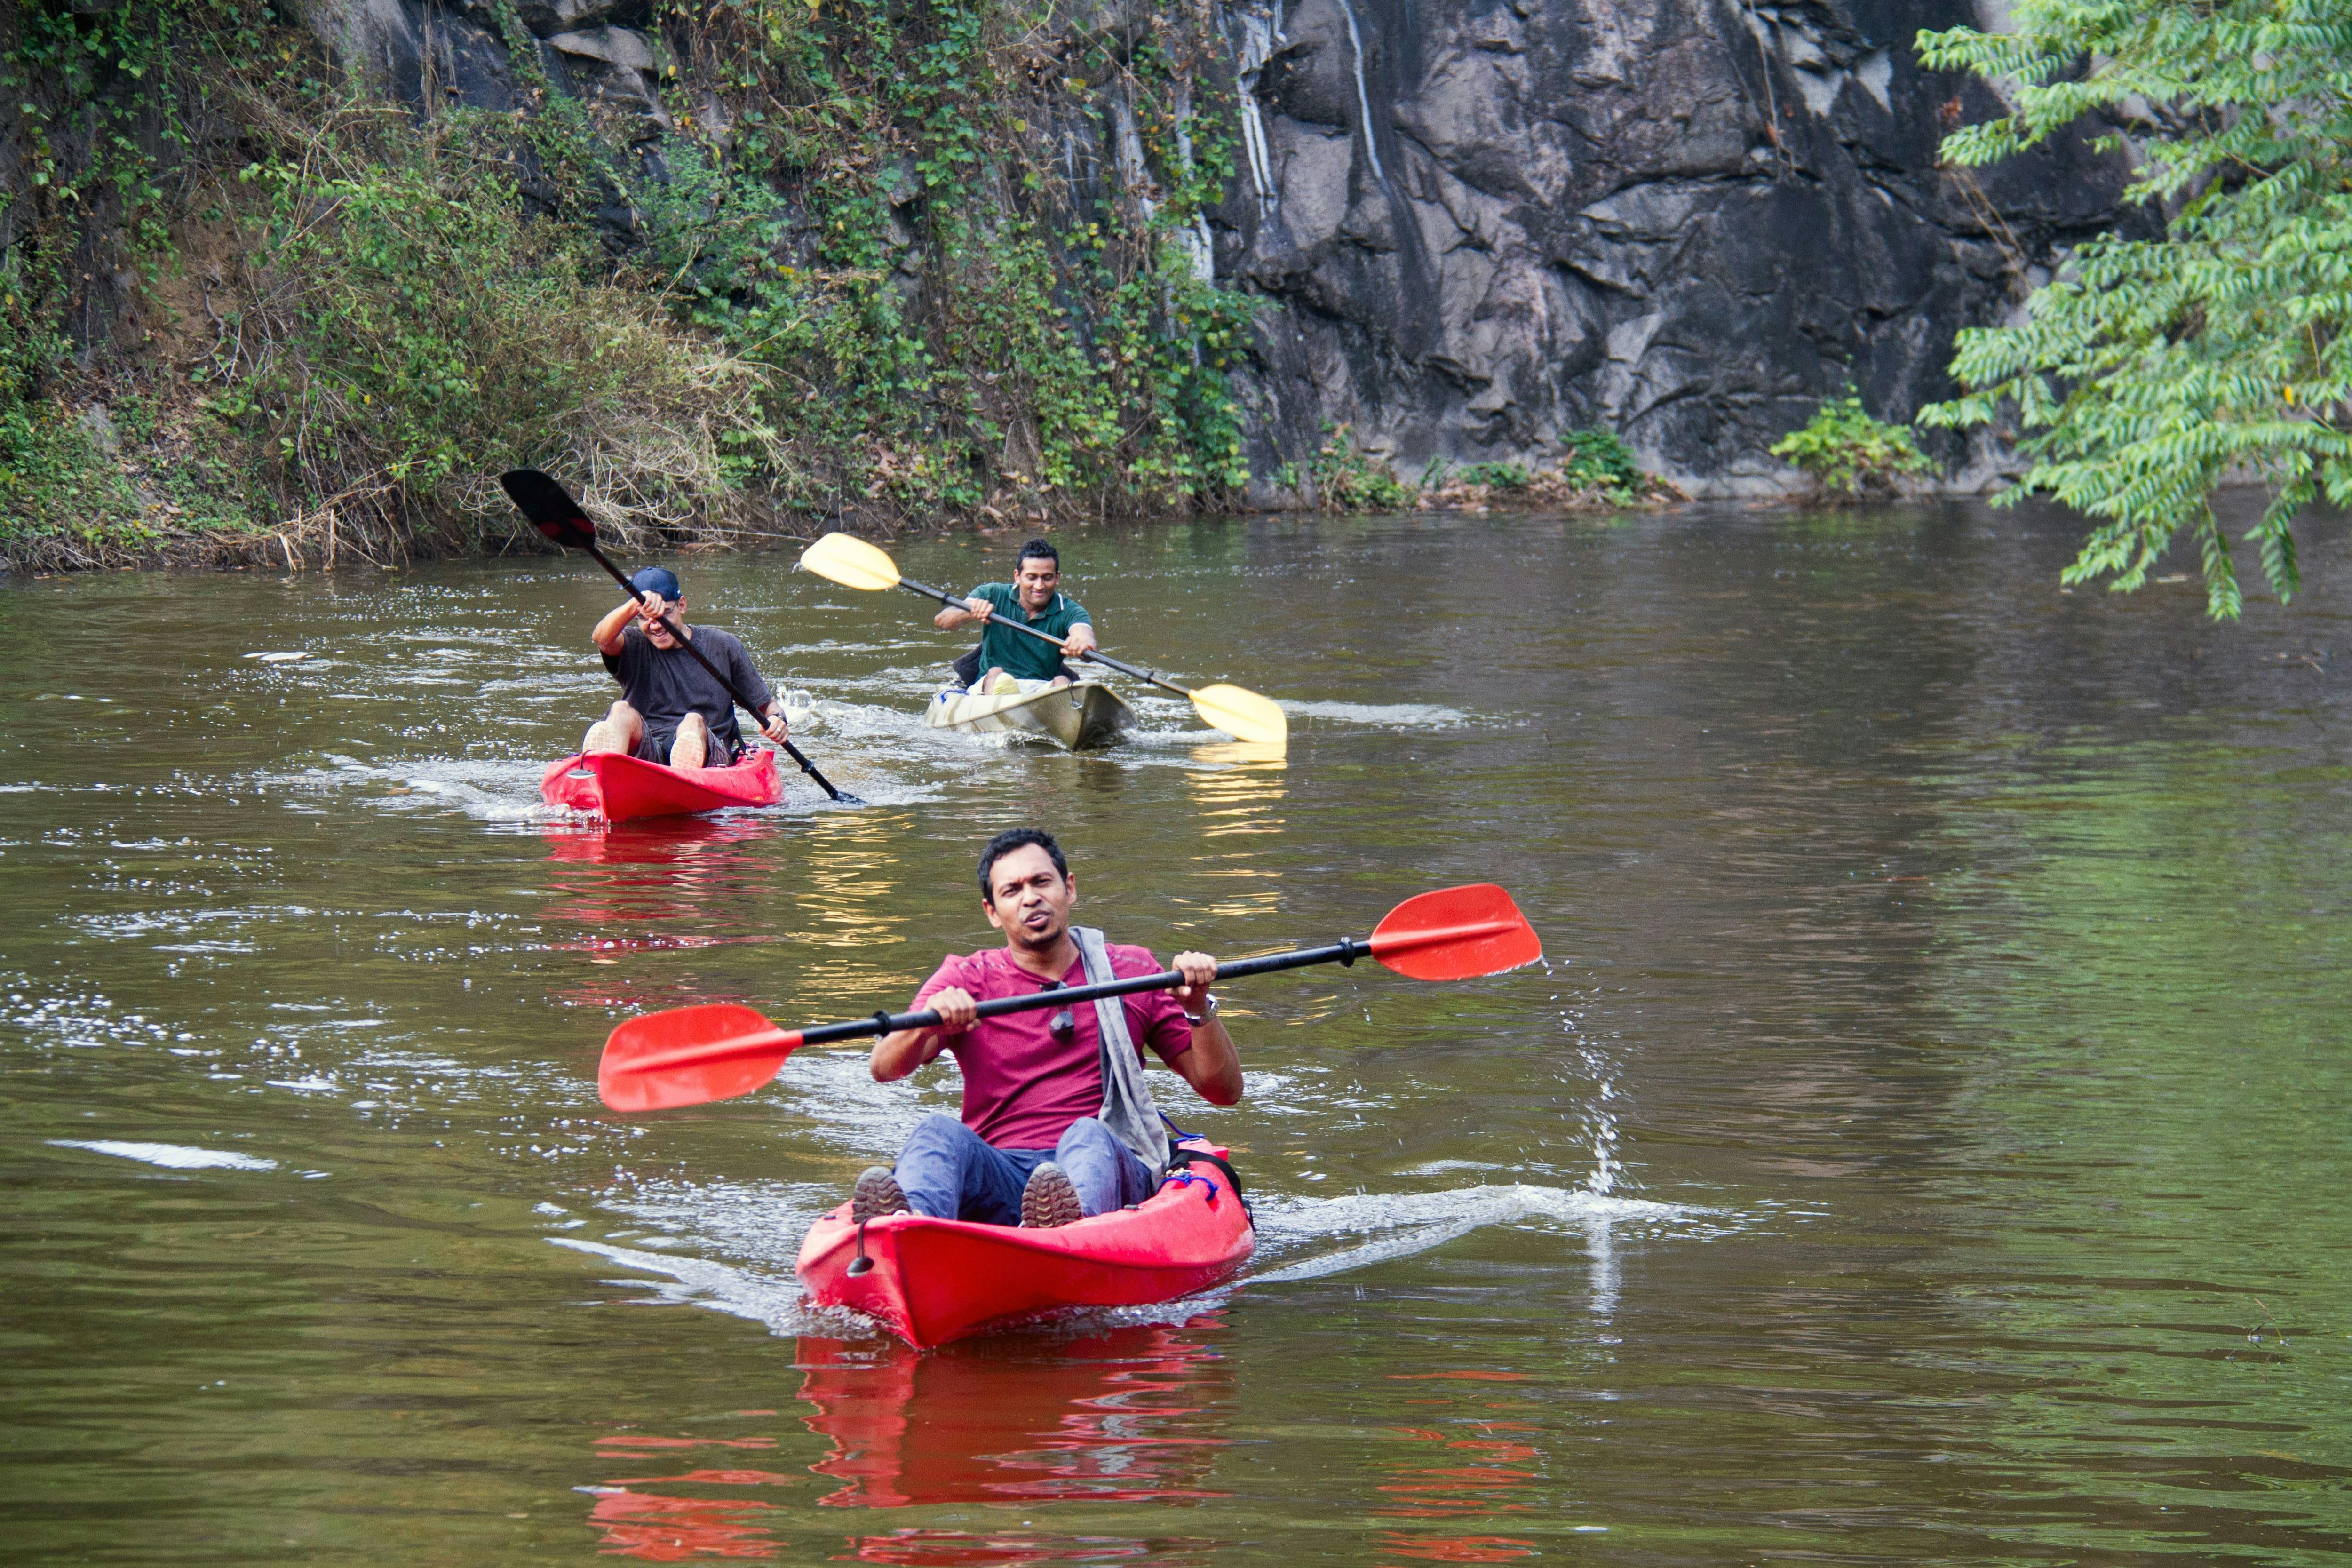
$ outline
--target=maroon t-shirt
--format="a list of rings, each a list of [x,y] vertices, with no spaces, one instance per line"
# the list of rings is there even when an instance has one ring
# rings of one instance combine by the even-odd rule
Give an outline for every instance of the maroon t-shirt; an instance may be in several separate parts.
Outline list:
[[[982,1020],[949,1043],[963,1078],[961,1121],[992,1145],[1010,1149],[1051,1149],[1074,1121],[1099,1113],[1103,1096],[1095,1004],[1086,1001],[1070,1005],[1075,1028],[1066,1043],[1055,1041],[1049,1026],[1057,1009],[1047,1005]],[[952,985],[981,1001],[1036,994],[1045,988],[1040,979],[1015,965],[1004,949],[949,957],[918,992],[912,1007],[919,1011],[936,992]],[[1169,990],[1135,993],[1122,998],[1129,1037],[1171,1064],[1192,1044],[1191,1027]],[[1113,974],[1127,977],[1162,972],[1162,967],[1145,947],[1107,943]],[[1062,979],[1067,987],[1086,984],[1082,959]]]

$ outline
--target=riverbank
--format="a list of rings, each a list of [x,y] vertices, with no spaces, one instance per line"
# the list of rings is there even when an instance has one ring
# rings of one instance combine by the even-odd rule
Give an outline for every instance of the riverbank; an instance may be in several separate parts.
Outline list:
[[[331,569],[339,565],[389,567],[424,560],[539,553],[548,549],[487,475],[446,481],[422,497],[388,483],[323,504],[287,510],[266,457],[227,423],[190,380],[129,376],[89,379],[79,400],[60,397],[23,425],[11,465],[0,471],[0,571],[24,575],[122,568]],[[1629,447],[1606,431],[1573,431],[1552,465],[1430,463],[1417,480],[1401,479],[1384,457],[1357,450],[1345,426],[1333,431],[1307,471],[1279,474],[1265,513],[1649,511],[1688,500],[1672,483],[1640,470]],[[837,527],[882,535],[1080,524],[1128,511],[1002,496],[976,506],[919,514],[874,496],[839,497],[830,512],[792,506],[752,482],[662,495],[656,476],[614,465],[583,490],[601,526],[623,549],[783,549]]]

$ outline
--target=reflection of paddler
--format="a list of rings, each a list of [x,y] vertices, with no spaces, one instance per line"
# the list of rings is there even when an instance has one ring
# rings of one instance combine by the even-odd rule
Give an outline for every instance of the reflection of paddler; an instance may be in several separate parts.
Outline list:
[[[936,1011],[940,1024],[886,1034],[873,1049],[870,1071],[878,1082],[903,1079],[946,1050],[955,1054],[964,1084],[961,1120],[934,1112],[915,1127],[892,1170],[870,1166],[857,1180],[852,1215],[860,1221],[900,1211],[990,1224],[1053,1226],[1142,1202],[1156,1190],[1168,1156],[1166,1134],[1141,1071],[1146,1046],[1213,1104],[1237,1104],[1244,1088],[1237,1057],[1209,991],[1217,964],[1202,952],[1180,953],[1170,966],[1186,984],[1049,1013],[1045,1006],[978,1019],[979,1002],[1161,972],[1149,949],[1107,943],[1101,933],[1069,924],[1076,888],[1052,836],[1032,828],[998,834],[983,850],[978,869],[985,918],[1006,936],[1003,949],[947,959],[917,994],[913,1009]]]
[[[880,1508],[1057,1499],[1105,1501],[1202,1497],[1216,1437],[1197,1434],[1198,1418],[1231,1374],[1193,1325],[1119,1328],[1096,1337],[1049,1343],[970,1342],[925,1352],[894,1341],[854,1344],[807,1336],[799,1340],[795,1365],[806,1374],[799,1396],[814,1409],[803,1421],[835,1447],[813,1470],[848,1483],[820,1500],[822,1506]]]
[[[687,606],[677,577],[664,567],[646,567],[629,579],[639,597],[617,606],[600,619],[592,635],[607,669],[623,687],[623,700],[614,703],[605,719],[590,727],[582,747],[583,752],[626,752],[646,761],[680,768],[730,766],[745,749],[734,717],[736,703],[727,681],[756,703],[763,734],[781,744],[788,738],[782,706],[771,693],[740,639],[719,629],[677,622],[679,629],[726,679],[714,675],[680,645],[662,617]]]
[[[935,615],[934,625],[949,630],[977,620],[983,626],[980,644],[954,662],[955,676],[966,689],[991,692],[1001,676],[1061,686],[1078,679],[1063,658],[1078,658],[1097,646],[1089,616],[1082,605],[1061,592],[1058,551],[1045,539],[1032,539],[1022,547],[1013,582],[979,584],[961,605],[948,605]],[[994,622],[1000,615],[1060,641],[1061,649]]]

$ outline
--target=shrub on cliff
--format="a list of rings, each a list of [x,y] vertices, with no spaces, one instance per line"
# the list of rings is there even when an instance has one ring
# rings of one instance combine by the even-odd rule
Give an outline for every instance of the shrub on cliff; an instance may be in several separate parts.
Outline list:
[[[2292,521],[2319,497],[2352,505],[2352,0],[2157,0],[2125,7],[2084,0],[2021,0],[2007,13],[2014,33],[1921,33],[1920,58],[1935,68],[1969,68],[2001,84],[2014,112],[1948,137],[1944,155],[1959,164],[1987,164],[2031,148],[2095,113],[2125,128],[2142,156],[2132,194],[2165,215],[2161,237],[2094,239],[2030,300],[2024,323],[1959,333],[1951,372],[1968,394],[1923,412],[1922,423],[2021,430],[2032,465],[2016,494],[2045,492],[2097,520],[2065,581],[2111,576],[2117,589],[2133,590],[2183,529],[2200,547],[2210,615],[2233,619],[2242,605],[2231,548],[2209,504],[2213,489],[2236,470],[2266,482],[2272,502],[2248,537],[2282,602],[2298,584]]]
[[[1421,477],[1417,504],[1432,510],[1469,510],[1631,507],[1685,499],[1672,484],[1642,471],[1632,449],[1614,432],[1598,427],[1569,430],[1560,437],[1560,454],[1553,464],[1530,468],[1514,461],[1455,465],[1442,458],[1433,460]]]
[[[301,513],[290,526],[307,532],[394,530],[404,508],[479,509],[503,532],[510,514],[487,477],[522,460],[565,471],[619,523],[725,523],[731,516],[728,454],[764,439],[759,370],[672,323],[656,300],[599,281],[600,259],[577,229],[529,218],[500,145],[461,122],[420,130],[363,102],[319,106],[310,121],[266,121],[287,137],[237,176],[247,198],[246,243],[236,258],[236,329],[202,367],[212,411],[259,436]]]
[[[107,558],[110,538],[138,531],[139,509],[135,499],[113,470],[89,428],[68,407],[41,395],[43,384],[67,354],[67,346],[53,321],[37,308],[41,289],[26,276],[24,258],[13,253],[0,257],[0,561],[88,565]]]
[[[608,514],[704,531],[764,500],[815,514],[1087,513],[1219,502],[1247,478],[1229,372],[1244,353],[1253,300],[1209,281],[1203,210],[1233,172],[1229,125],[1205,12],[1041,36],[1034,16],[1001,0],[776,5],[759,0],[651,5],[641,24],[659,69],[589,75],[586,99],[551,83],[512,4],[467,8],[463,60],[435,60],[417,102],[390,102],[337,68],[291,11],[256,0],[115,0],[0,8],[0,73],[23,113],[33,191],[12,212],[8,255],[42,258],[48,277],[91,246],[111,253],[94,270],[134,298],[114,357],[35,380],[2,440],[51,468],[89,457],[71,423],[81,405],[145,391],[162,432],[124,463],[183,481],[187,452],[212,452],[233,479],[195,501],[206,551],[404,548],[509,537],[514,521],[481,476],[519,459],[563,468]],[[47,326],[70,318],[90,337],[89,264],[30,305]],[[493,114],[448,105],[459,81],[520,106]],[[174,500],[143,491],[128,504],[186,532]],[[485,22],[504,34],[506,58],[483,59]],[[1090,135],[1105,155],[1098,166],[1072,152]]]
[[[1824,399],[1806,426],[1769,447],[1770,454],[1790,462],[1813,481],[1819,498],[1832,504],[1847,504],[1897,493],[1902,479],[1932,474],[1934,463],[1917,449],[1909,429],[1874,419],[1851,393],[1843,399]]]
[[[1385,457],[1365,451],[1357,447],[1351,425],[1326,425],[1327,438],[1307,468],[1308,488],[1316,505],[1327,511],[1348,513],[1397,512],[1412,509],[1419,500],[1421,488],[1398,478]],[[1286,479],[1293,489],[1297,482],[1286,468]]]

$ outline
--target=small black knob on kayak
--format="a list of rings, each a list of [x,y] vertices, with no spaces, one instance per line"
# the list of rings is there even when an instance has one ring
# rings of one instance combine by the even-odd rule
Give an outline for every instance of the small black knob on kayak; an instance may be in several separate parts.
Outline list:
[[[860,1255],[850,1263],[845,1271],[848,1277],[856,1278],[870,1272],[874,1266],[872,1258]]]

